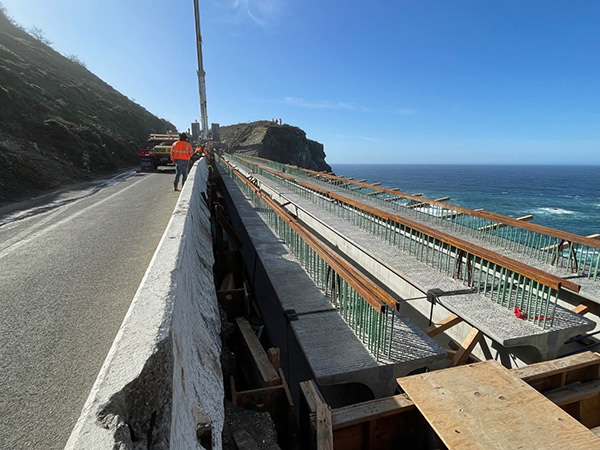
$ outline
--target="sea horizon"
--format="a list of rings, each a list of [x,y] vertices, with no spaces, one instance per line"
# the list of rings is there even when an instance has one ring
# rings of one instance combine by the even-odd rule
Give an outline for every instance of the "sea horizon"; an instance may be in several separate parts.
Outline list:
[[[336,175],[366,180],[370,183],[381,182],[382,186],[389,188],[397,188],[402,192],[413,194],[418,193],[429,199],[434,199],[449,196],[447,203],[472,209],[482,209],[512,217],[520,217],[531,214],[535,217],[530,222],[585,236],[600,233],[600,165],[508,164],[444,164],[394,163],[386,164],[374,163],[366,164],[345,163],[330,165]]]
[[[392,165],[404,165],[433,166],[547,166],[560,167],[564,166],[575,167],[600,167],[600,164],[565,163],[490,163],[411,163],[403,163],[391,162],[393,163],[375,162],[364,163],[358,162],[350,162],[334,163],[326,161],[330,166],[334,165],[339,166],[353,165],[372,166],[383,165],[387,166]]]

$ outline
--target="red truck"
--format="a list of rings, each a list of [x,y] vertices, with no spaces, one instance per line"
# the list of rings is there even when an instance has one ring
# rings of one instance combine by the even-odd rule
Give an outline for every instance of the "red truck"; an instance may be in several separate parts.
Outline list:
[[[173,165],[170,158],[170,151],[172,143],[179,139],[179,134],[150,134],[148,141],[147,147],[139,151],[138,155],[140,159],[140,167],[141,171],[154,171],[160,166]]]

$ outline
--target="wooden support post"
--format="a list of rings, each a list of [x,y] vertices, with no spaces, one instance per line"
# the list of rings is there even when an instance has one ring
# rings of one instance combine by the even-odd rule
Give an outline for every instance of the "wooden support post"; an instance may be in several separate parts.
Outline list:
[[[269,360],[266,353],[248,321],[243,317],[237,317],[235,320],[242,335],[242,339],[250,358],[248,370],[253,371],[252,375],[259,387],[275,386],[281,384],[281,380],[277,372]]]
[[[428,328],[425,332],[429,337],[433,337],[438,335],[444,332],[450,328],[461,322],[464,319],[454,314],[452,314],[439,322],[434,324]]]
[[[317,450],[333,450],[333,436],[331,418],[331,410],[328,404],[324,403],[319,403],[317,406]]]
[[[325,404],[324,400],[314,380],[309,380],[299,383],[301,393],[299,409],[300,407],[301,417],[299,435],[302,441],[302,448],[314,448],[318,441],[318,436],[317,425],[314,421],[317,415],[317,411],[320,405]]]
[[[229,238],[234,244],[236,249],[242,249],[242,243],[236,234],[233,228],[225,214],[222,206],[217,204],[215,210],[217,222],[221,225],[221,228],[225,230]]]
[[[472,350],[482,337],[483,333],[479,330],[473,327],[471,331],[467,337],[462,344],[460,349],[456,353],[452,361],[451,366],[456,366],[464,364],[467,360]]]
[[[315,382],[312,380],[308,380],[310,381],[300,382],[299,385],[302,393],[306,401],[307,406],[310,413],[316,413],[317,407],[318,404],[324,402],[324,401],[317,387]]]
[[[273,348],[269,348],[268,351],[268,357],[275,370],[279,371],[281,367],[280,362],[280,349],[277,347]]]

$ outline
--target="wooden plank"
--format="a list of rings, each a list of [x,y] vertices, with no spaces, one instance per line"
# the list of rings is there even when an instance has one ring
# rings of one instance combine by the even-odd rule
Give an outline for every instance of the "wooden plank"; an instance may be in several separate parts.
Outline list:
[[[542,392],[573,382],[589,381],[600,378],[600,354],[592,352],[586,352],[557,359],[533,364],[520,368],[512,369],[512,372],[539,391]]]
[[[584,426],[496,361],[487,361],[398,379],[399,384],[413,401],[437,434],[448,448],[474,448],[489,449],[512,448],[532,448],[532,443],[537,448],[599,448],[600,441],[589,429]]]
[[[254,380],[258,383],[259,387],[272,386],[281,384],[281,380],[277,372],[269,360],[264,349],[246,318],[238,316],[235,320],[242,335],[244,344],[251,357],[251,363],[254,367],[251,368],[258,379]]]
[[[331,408],[325,403],[319,403],[317,406],[317,450],[333,450],[333,437],[331,419]]]
[[[314,380],[307,380],[309,381],[299,383],[300,389],[302,393],[309,411],[309,415],[316,414],[316,440],[317,450],[326,449],[333,449],[333,438],[331,422],[331,409],[325,402]]]
[[[470,354],[475,346],[483,336],[483,333],[479,330],[473,327],[462,344],[462,346],[458,350],[452,360],[451,366],[457,366],[463,364],[467,362]]]
[[[590,311],[590,310],[594,309],[598,306],[595,302],[589,301],[585,301],[573,308],[572,311],[576,313],[577,314],[583,315]]]
[[[283,396],[284,392],[283,393],[284,388],[281,384],[276,386],[272,386],[248,390],[242,391],[235,391],[235,397],[232,391],[232,402],[237,406],[243,407],[248,409],[263,410],[270,404],[273,403],[272,399],[276,399]]]
[[[373,421],[385,417],[402,413],[406,411],[412,411],[416,409],[413,402],[407,399],[405,395],[394,395],[394,396],[377,399],[332,410],[332,426],[334,431],[368,421]]]
[[[503,223],[497,223],[477,228],[478,231],[489,231],[494,230],[508,226],[507,224]],[[522,216],[515,219],[513,220],[522,221],[529,221],[533,219],[533,215],[529,214],[529,215]]]
[[[441,321],[434,324],[426,330],[426,334],[431,337],[437,336],[445,331],[450,328],[463,321],[463,319],[455,314],[451,314],[451,315],[447,317]]]
[[[375,421],[381,423],[382,419],[402,420],[398,416],[405,416],[416,411],[416,405],[403,394],[373,400],[339,408],[332,410],[332,426],[334,434],[334,441],[336,445],[343,443],[349,448],[360,448],[366,424]],[[589,352],[583,354],[574,355],[557,360],[544,362],[522,368],[512,369],[511,372],[518,376],[528,377],[534,381],[543,376],[555,376],[567,372],[571,374],[579,374],[582,368],[586,369],[593,368],[593,364],[600,364],[600,355]],[[593,416],[591,420],[600,420],[600,408],[592,409],[594,404],[586,401],[582,410],[590,409],[588,414]],[[581,380],[569,375],[577,383]],[[600,374],[596,374],[596,379],[600,378]]]
[[[600,397],[600,379],[583,383],[576,383],[545,392],[544,395],[550,400],[559,406],[563,406],[569,404],[597,397]]]
[[[413,208],[425,207],[431,204],[427,202],[416,202],[414,203],[409,203],[406,207],[415,209]],[[439,202],[441,203],[450,200],[450,197],[446,196],[432,200],[434,201],[432,202]]]

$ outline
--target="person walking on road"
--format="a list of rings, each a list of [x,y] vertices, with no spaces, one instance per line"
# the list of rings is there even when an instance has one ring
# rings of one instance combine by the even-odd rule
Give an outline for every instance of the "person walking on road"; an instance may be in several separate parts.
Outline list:
[[[176,166],[176,171],[174,183],[174,191],[178,191],[178,186],[180,175],[182,178],[182,188],[186,180],[188,171],[190,159],[194,152],[191,144],[187,142],[188,137],[187,137],[186,133],[181,133],[178,140],[172,144],[170,154],[171,160]]]

